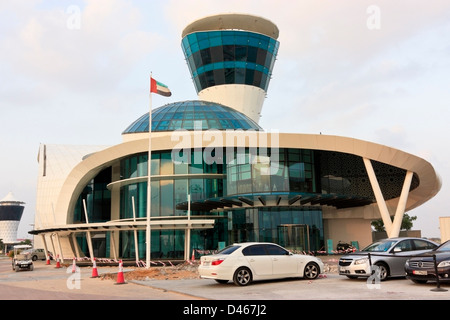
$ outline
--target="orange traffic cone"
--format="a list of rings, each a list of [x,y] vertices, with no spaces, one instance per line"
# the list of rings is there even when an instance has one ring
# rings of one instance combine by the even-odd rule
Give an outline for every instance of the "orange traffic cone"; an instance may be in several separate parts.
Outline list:
[[[76,259],[74,256],[73,260],[72,269],[72,273],[76,273]]]
[[[195,261],[195,250],[193,249],[191,260],[191,261]]]
[[[50,257],[47,253],[46,265],[50,265],[51,264],[50,261]]]
[[[97,268],[95,258],[93,258],[93,266],[91,278],[95,278],[99,277],[97,270]]]
[[[120,260],[119,265],[119,271],[117,277],[117,282],[114,284],[125,284],[126,282],[124,281],[123,266],[122,260]]]
[[[59,257],[59,255],[57,255],[57,261],[55,269],[56,268],[61,268]]]

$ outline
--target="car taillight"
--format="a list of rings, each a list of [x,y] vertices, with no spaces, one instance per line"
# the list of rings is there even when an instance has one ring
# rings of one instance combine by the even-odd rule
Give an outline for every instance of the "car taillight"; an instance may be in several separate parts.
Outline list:
[[[225,260],[223,259],[219,259],[212,261],[211,265],[219,265]]]

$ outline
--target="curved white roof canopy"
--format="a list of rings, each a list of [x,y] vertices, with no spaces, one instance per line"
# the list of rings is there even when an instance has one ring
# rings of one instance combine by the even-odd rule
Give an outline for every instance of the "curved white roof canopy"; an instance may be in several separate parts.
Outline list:
[[[418,187],[409,192],[405,209],[408,211],[419,206],[429,200],[437,194],[441,187],[441,180],[432,166],[428,161],[408,153],[383,145],[356,139],[337,136],[304,134],[297,134],[279,133],[277,147],[332,151],[341,152],[351,154],[397,167],[414,173],[418,176],[420,183]],[[136,153],[148,152],[148,139],[143,138],[122,143],[93,154],[75,167],[66,179],[60,193],[55,211],[66,216],[64,220],[69,223],[78,197],[88,182],[104,169],[121,159]],[[170,150],[183,147],[179,141],[173,141],[171,134],[163,134],[153,136],[151,145],[153,151]],[[223,137],[222,141],[216,139],[212,142],[203,140],[203,147],[248,147],[249,139],[226,139],[226,132],[216,132]],[[185,132],[187,144],[186,148],[194,145],[194,132]],[[272,133],[255,133],[260,137],[267,135],[261,141],[266,140],[270,144],[270,140],[275,138]],[[398,202],[399,197],[386,201],[394,206]]]

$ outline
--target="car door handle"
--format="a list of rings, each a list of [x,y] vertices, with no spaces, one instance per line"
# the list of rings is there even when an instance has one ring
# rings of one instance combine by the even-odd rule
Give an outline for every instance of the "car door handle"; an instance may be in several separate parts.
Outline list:
[[[273,261],[278,261],[278,259],[277,258],[273,258]]]
[[[255,260],[254,259],[250,259],[250,262],[255,262]]]

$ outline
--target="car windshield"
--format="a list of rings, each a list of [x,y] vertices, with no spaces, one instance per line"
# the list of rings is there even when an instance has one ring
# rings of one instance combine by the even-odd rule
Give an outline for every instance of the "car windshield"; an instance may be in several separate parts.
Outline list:
[[[241,246],[238,245],[232,245],[228,246],[218,252],[217,254],[230,254],[236,250]]]
[[[386,252],[398,241],[393,240],[389,240],[387,241],[382,241],[376,242],[370,245],[363,249],[362,250],[362,251],[369,252]]]
[[[436,247],[436,251],[450,251],[450,241],[448,241],[444,243],[437,248]]]

